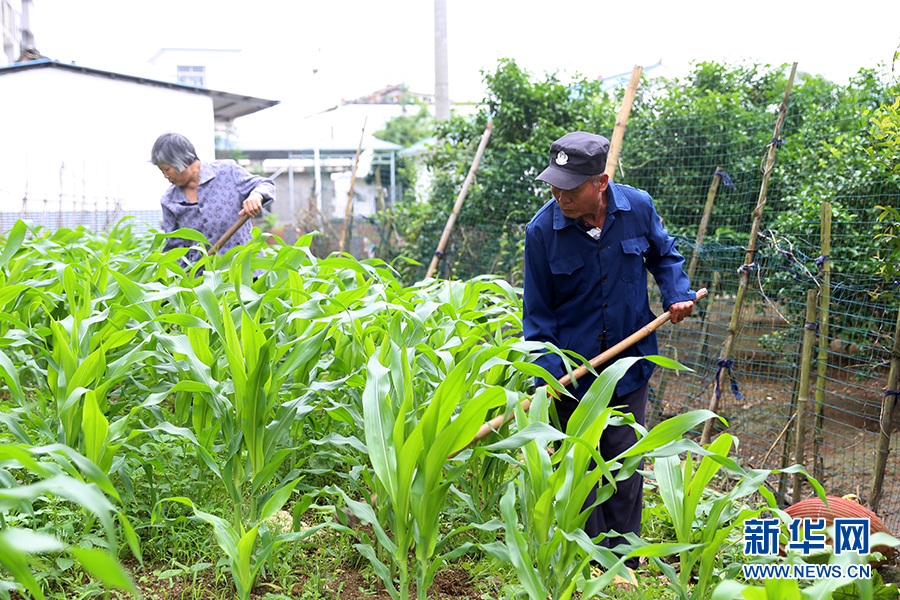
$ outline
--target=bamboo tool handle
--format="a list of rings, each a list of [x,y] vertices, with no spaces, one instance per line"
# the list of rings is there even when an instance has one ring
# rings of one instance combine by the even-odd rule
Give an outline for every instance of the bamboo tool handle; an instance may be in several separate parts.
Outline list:
[[[246,214],[239,218],[231,228],[223,234],[220,238],[209,250],[209,255],[215,255],[230,238],[253,216]],[[267,199],[263,198],[262,207],[264,208],[273,202],[275,199]]]
[[[209,252],[209,255],[215,255],[228,240],[250,219],[250,214],[245,214],[224,234],[221,237],[212,247]]]
[[[648,336],[665,323],[671,319],[671,312],[667,311],[628,337],[589,361],[590,365],[595,368],[606,362],[642,339]],[[472,442],[465,447],[467,447],[479,441],[509,421],[514,415],[511,411],[497,416],[481,426]],[[567,374],[560,378],[559,383],[565,386],[589,372],[588,367],[583,365],[572,372],[571,376]],[[702,288],[696,292],[696,301],[704,299],[708,294],[707,288]],[[531,400],[527,399],[522,401],[522,408],[527,412],[530,408]],[[449,457],[451,458],[463,450],[464,448]]]

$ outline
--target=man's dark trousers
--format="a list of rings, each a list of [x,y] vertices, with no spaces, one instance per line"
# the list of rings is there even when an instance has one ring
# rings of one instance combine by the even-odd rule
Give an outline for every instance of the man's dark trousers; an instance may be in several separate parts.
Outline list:
[[[643,489],[643,477],[635,472],[631,477],[617,483],[617,491],[607,500],[593,510],[586,521],[584,529],[588,536],[593,539],[601,533],[612,531],[623,533],[632,532],[640,536]],[[637,440],[637,435],[630,426],[606,427],[600,438],[600,454],[607,461],[612,459],[633,445]],[[622,411],[632,413],[637,423],[644,426],[649,388],[649,381],[640,388],[621,397],[614,393],[609,405]],[[561,400],[554,401],[562,430],[566,429],[569,419],[578,405],[578,401],[570,397],[566,397]],[[594,378],[591,374],[579,380],[577,389],[568,388],[572,393],[583,397]],[[602,540],[601,546],[611,547],[628,542],[623,537]],[[585,506],[595,503],[597,486],[588,495]],[[625,564],[632,569],[636,568],[639,562],[638,558],[629,558]],[[591,469],[595,466],[591,461]]]

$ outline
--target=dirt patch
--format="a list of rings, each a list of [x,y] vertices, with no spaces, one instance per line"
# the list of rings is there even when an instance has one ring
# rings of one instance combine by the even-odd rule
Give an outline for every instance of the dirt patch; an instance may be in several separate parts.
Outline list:
[[[390,596],[381,583],[370,573],[365,573],[344,564],[314,579],[299,567],[295,570],[295,576],[286,587],[275,581],[262,580],[258,582],[251,594],[253,600],[261,600],[272,593],[293,598],[309,597],[310,592],[321,598],[333,598],[343,600],[389,600]],[[203,570],[194,576],[188,575],[161,577],[169,567],[164,564],[140,566],[132,560],[126,567],[143,595],[147,600],[171,600],[185,598],[200,600],[217,600],[234,596],[234,587],[229,577],[220,575],[217,580],[213,568]],[[481,595],[467,571],[461,568],[449,566],[436,574],[434,582],[429,591],[428,597],[433,600],[444,600],[479,599]],[[414,582],[410,587],[410,597],[415,597],[416,588]],[[112,597],[125,598],[124,594],[114,592]]]

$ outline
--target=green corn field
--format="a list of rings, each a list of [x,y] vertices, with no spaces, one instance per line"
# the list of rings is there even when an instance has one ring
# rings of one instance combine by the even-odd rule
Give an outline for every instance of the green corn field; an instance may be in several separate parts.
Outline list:
[[[635,360],[621,360],[600,374],[564,433],[554,429],[546,388],[533,390],[534,377],[547,374],[533,362],[538,353],[560,350],[522,340],[520,291],[497,277],[402,284],[391,264],[339,255],[316,259],[306,235],[293,246],[271,246],[258,234],[250,244],[184,269],[178,261],[187,249],[162,253],[164,233],[135,233],[126,225],[98,234],[85,229],[49,231],[20,220],[0,243],[0,598],[270,598],[444,597],[560,599],[593,597],[730,598],[750,592],[740,582],[740,523],[767,510],[786,519],[765,483],[770,471],[746,471],[728,456],[734,440],[726,433],[703,449],[688,434],[716,416],[706,410],[680,414],[647,431],[609,405],[615,382]],[[598,481],[606,491],[639,468],[647,461],[646,534],[622,557],[594,544],[583,531],[586,492]],[[627,424],[639,431],[636,445],[607,464],[595,450],[606,425]],[[623,593],[608,586],[628,556],[646,557],[645,587]],[[796,581],[781,586],[751,587],[755,598],[801,598]],[[470,591],[453,596],[436,588],[443,575],[463,571]],[[515,418],[473,446],[472,441],[484,421],[508,412]],[[802,596],[824,598],[847,581],[824,581]],[[686,370],[672,359],[652,357],[661,367]],[[860,583],[860,598],[887,587]],[[360,579],[337,577],[352,570]]]

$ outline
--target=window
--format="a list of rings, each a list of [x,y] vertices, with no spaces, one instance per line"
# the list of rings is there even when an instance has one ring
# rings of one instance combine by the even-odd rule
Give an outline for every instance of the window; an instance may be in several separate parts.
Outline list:
[[[205,87],[205,66],[177,66],[177,83],[199,87]]]
[[[15,40],[17,37],[16,15],[12,7],[9,2],[4,1],[2,4],[2,24],[6,31],[6,36],[10,37]]]

